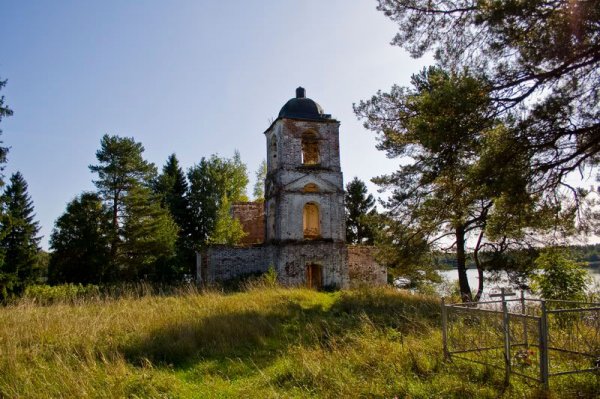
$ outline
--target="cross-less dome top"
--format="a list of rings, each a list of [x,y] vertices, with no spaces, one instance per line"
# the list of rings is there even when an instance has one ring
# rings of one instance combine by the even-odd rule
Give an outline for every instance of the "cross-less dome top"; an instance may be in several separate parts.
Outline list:
[[[324,114],[322,107],[314,101],[312,99],[306,98],[306,92],[304,88],[298,87],[296,90],[296,97],[289,100],[281,109],[278,116],[280,118],[288,118],[312,120],[317,120],[328,119],[332,116],[328,114]]]

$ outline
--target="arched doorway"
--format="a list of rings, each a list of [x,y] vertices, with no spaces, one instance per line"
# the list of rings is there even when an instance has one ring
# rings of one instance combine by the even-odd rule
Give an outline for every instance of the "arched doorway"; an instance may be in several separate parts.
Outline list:
[[[312,264],[307,264],[306,269],[306,284],[307,288],[316,289],[322,289],[322,269],[321,265],[310,263]]]

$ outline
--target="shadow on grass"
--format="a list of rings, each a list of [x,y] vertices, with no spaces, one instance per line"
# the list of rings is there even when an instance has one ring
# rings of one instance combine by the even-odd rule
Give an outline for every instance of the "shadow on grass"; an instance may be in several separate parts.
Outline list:
[[[320,304],[307,307],[293,300],[272,304],[260,311],[228,311],[194,320],[190,318],[180,322],[165,325],[131,342],[121,350],[132,364],[141,365],[148,359],[155,364],[185,368],[201,359],[212,360],[240,359],[267,365],[291,346],[300,344],[327,347],[330,341],[342,339],[345,335],[358,331],[366,321],[378,328],[393,328],[403,333],[425,330],[436,323],[439,316],[439,306],[435,301],[398,294],[388,290],[345,291],[335,294],[335,302],[326,310]]]

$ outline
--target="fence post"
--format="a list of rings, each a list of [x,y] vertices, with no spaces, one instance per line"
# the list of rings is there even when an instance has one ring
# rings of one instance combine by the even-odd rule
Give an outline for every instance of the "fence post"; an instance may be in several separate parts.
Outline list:
[[[447,360],[449,359],[448,345],[447,340],[447,311],[445,303],[445,299],[443,296],[441,299],[441,307],[442,327],[443,349],[444,359]]]
[[[545,390],[549,390],[549,368],[548,345],[548,324],[547,317],[546,304],[545,300],[541,300],[541,317],[539,323],[539,333],[540,365],[540,379],[542,383]]]
[[[510,331],[508,309],[505,293],[505,289],[503,287],[501,290],[502,303],[503,319],[504,341],[505,372],[505,383],[507,386],[510,382],[511,367],[510,338]]]
[[[528,333],[527,329],[528,323],[527,318],[523,316],[523,333],[524,343],[526,348],[529,348],[528,337]],[[526,316],[526,305],[525,301],[524,290],[521,290],[521,296],[520,300],[521,304],[521,313],[525,316]]]

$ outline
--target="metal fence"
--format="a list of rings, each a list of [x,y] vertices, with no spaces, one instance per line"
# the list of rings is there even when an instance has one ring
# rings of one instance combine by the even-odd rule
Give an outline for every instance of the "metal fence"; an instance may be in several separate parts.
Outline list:
[[[525,297],[523,291],[520,298],[509,299],[516,294],[503,291],[499,294],[490,295],[501,299],[480,302],[448,304],[442,300],[442,322],[444,355],[449,359],[461,359],[505,370],[505,382],[509,383],[512,374],[538,382],[549,388],[550,377],[587,372],[600,372],[600,303],[534,299]]]

